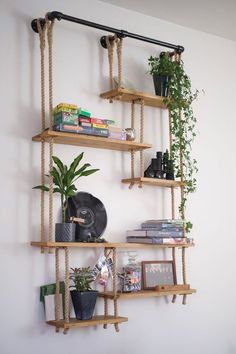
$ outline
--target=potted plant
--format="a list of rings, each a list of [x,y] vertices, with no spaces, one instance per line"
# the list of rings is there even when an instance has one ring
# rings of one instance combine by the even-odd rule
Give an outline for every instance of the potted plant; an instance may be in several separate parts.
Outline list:
[[[56,242],[71,242],[75,241],[75,224],[70,222],[67,219],[67,213],[68,201],[69,197],[75,196],[77,189],[74,183],[82,176],[88,176],[99,170],[97,169],[87,169],[90,165],[89,163],[85,163],[83,166],[79,166],[84,154],[83,152],[77,156],[68,168],[58,157],[54,156],[52,157],[54,164],[52,169],[47,176],[48,177],[51,175],[53,179],[53,193],[59,193],[61,197],[61,223],[56,223],[55,228],[55,238]],[[33,190],[34,189],[40,189],[44,191],[49,191],[49,187],[44,185],[34,186]]]
[[[159,57],[155,57],[151,56],[148,60],[148,65],[149,63],[150,68],[149,72],[153,77],[154,86],[156,95],[167,97],[168,95],[168,84],[173,68],[173,66],[168,54],[164,52],[162,52]]]
[[[92,289],[90,285],[95,279],[93,271],[88,267],[83,267],[81,268],[71,268],[70,278],[73,282],[72,287],[75,289],[70,291],[75,313],[77,319],[82,320],[90,320],[93,315],[97,297],[98,291]]]
[[[157,75],[166,75],[168,78],[167,83],[168,97],[164,97],[164,102],[169,111],[171,122],[172,144],[170,154],[170,158],[173,162],[175,174],[176,177],[181,177],[184,183],[182,199],[179,208],[181,218],[184,219],[187,197],[188,194],[194,192],[196,189],[196,180],[195,175],[197,171],[197,162],[191,155],[192,143],[196,135],[195,127],[196,123],[196,119],[193,113],[192,102],[198,97],[198,91],[192,92],[191,81],[184,69],[184,65],[178,54],[177,57],[180,60],[176,60],[174,53],[163,52],[157,57],[152,56],[147,60],[150,68],[149,73],[154,76]],[[186,231],[189,232],[192,227],[192,222],[186,222]],[[181,166],[180,159],[182,162],[182,169]]]

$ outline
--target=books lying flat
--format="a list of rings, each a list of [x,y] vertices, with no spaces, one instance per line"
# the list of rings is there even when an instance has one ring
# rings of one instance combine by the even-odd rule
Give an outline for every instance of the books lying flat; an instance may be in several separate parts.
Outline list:
[[[194,242],[192,238],[182,238],[184,237],[176,238],[169,238],[149,237],[136,237],[128,236],[127,238],[127,242],[130,243],[135,243],[154,244],[193,244],[193,242]]]
[[[142,223],[141,226],[142,229],[154,229],[159,230],[166,229],[179,228],[183,228],[184,226],[184,222],[183,220],[175,219],[165,219],[161,220],[148,220]]]
[[[152,228],[153,229],[145,229],[129,230],[126,232],[126,236],[129,237],[160,237],[169,238],[167,237],[174,238],[179,238],[184,236],[184,230],[183,228],[169,229],[162,229],[160,230]]]

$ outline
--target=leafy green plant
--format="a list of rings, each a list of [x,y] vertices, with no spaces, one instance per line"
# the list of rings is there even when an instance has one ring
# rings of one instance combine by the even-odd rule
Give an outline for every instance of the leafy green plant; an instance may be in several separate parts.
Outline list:
[[[68,168],[58,157],[54,156],[52,157],[54,164],[52,169],[47,176],[48,177],[52,176],[53,180],[53,193],[59,193],[61,196],[62,220],[63,224],[66,220],[66,212],[68,205],[68,201],[69,197],[75,196],[77,189],[74,183],[81,177],[90,175],[94,173],[100,169],[87,169],[91,166],[89,163],[85,163],[82,167],[79,165],[83,157],[83,152],[77,156]],[[38,189],[49,192],[49,187],[44,185],[39,185],[32,188],[34,189]]]
[[[70,272],[70,280],[74,281],[73,282],[73,284],[71,287],[75,288],[77,291],[82,292],[93,290],[92,289],[90,285],[95,279],[94,275],[93,270],[90,269],[90,267],[83,267],[81,268],[71,268],[72,272]]]
[[[197,167],[197,160],[191,157],[192,143],[196,135],[196,119],[193,112],[192,103],[198,96],[199,91],[192,92],[191,81],[189,77],[185,72],[184,68],[184,64],[182,60],[173,60],[173,57],[167,52],[162,52],[159,57],[151,57],[147,60],[150,68],[149,73],[152,75],[156,74],[163,75],[167,75],[169,79],[167,84],[168,86],[169,97],[164,98],[164,102],[169,111],[171,120],[172,145],[170,153],[170,158],[173,160],[175,173],[176,177],[181,177],[184,183],[182,199],[179,207],[180,217],[184,220],[187,199],[187,195],[194,192],[196,189],[196,180],[195,176],[198,170]],[[186,232],[189,232],[192,228],[192,223],[188,221],[186,224]]]

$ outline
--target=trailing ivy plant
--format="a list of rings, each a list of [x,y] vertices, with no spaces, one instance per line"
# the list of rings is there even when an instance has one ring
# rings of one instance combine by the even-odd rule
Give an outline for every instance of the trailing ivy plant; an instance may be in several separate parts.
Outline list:
[[[170,153],[170,157],[173,161],[175,173],[176,177],[181,177],[184,183],[182,196],[182,200],[179,206],[179,212],[182,219],[184,218],[188,193],[193,193],[196,189],[196,185],[197,161],[191,156],[192,144],[196,135],[196,119],[193,113],[192,102],[197,98],[199,91],[192,92],[191,81],[189,77],[185,72],[183,62],[179,57],[179,60],[173,60],[172,55],[167,52],[162,52],[159,57],[151,57],[148,59],[150,68],[149,73],[151,74],[168,75],[168,97],[164,98],[164,102],[169,111],[171,121],[172,147]],[[188,221],[185,225],[187,233],[192,229],[192,223]],[[182,163],[182,170],[181,167],[181,161]]]

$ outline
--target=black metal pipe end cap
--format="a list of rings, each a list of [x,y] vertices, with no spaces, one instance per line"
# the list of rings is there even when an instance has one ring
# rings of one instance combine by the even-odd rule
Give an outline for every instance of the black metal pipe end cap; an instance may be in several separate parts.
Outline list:
[[[34,32],[38,33],[37,20],[38,19],[35,19],[31,21],[31,27]],[[45,20],[41,18],[40,21],[41,26],[43,27],[45,24]]]
[[[103,48],[107,49],[107,47],[106,36],[102,36],[100,39],[100,43]]]
[[[176,50],[177,53],[180,54],[184,52],[184,47],[179,45]]]

